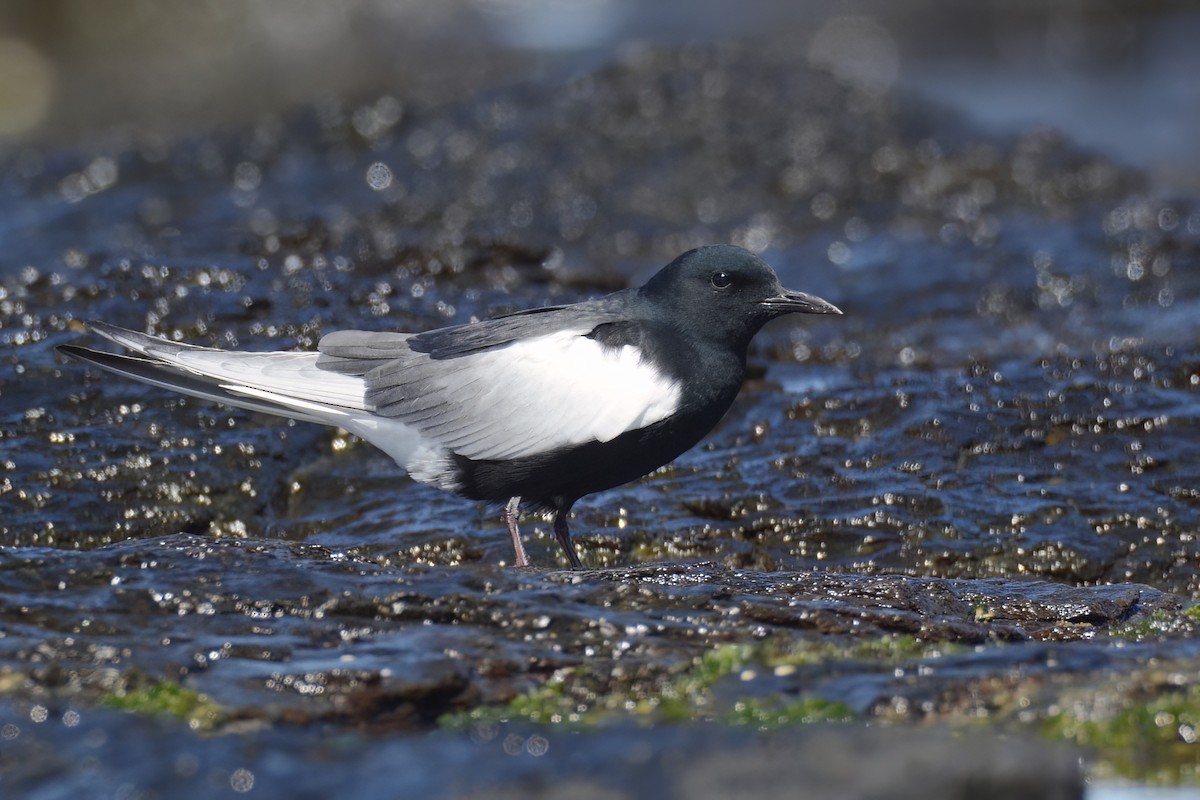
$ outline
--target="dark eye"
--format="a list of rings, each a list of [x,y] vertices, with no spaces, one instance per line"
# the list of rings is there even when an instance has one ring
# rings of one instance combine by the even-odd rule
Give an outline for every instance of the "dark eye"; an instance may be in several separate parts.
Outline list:
[[[729,274],[725,272],[717,272],[712,275],[711,282],[714,287],[720,289],[726,288],[731,284],[732,280]]]

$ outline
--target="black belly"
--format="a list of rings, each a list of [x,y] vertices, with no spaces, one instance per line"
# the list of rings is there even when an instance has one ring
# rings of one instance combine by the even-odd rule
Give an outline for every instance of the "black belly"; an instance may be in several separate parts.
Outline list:
[[[582,496],[621,485],[644,475],[669,462],[695,445],[720,420],[724,407],[699,417],[691,414],[685,422],[677,415],[642,429],[627,432],[608,442],[591,442],[534,456],[511,460],[472,460],[456,455],[455,463],[459,470],[460,493],[472,499],[503,503],[518,495],[529,507],[544,509],[567,508]]]

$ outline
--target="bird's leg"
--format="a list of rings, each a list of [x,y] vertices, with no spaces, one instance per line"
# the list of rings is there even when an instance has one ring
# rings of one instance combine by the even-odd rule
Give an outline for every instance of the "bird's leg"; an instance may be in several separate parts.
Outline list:
[[[570,504],[560,504],[556,505],[556,511],[554,519],[554,530],[558,543],[567,557],[573,569],[582,569],[583,566],[578,556],[576,548],[570,537],[567,519],[570,509]]]
[[[521,496],[513,496],[504,508],[504,518],[511,536],[515,552],[515,567],[528,567],[528,562],[517,524],[517,518]]]

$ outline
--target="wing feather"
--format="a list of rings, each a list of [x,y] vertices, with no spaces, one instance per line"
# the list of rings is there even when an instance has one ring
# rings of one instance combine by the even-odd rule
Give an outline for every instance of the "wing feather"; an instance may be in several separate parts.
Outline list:
[[[591,441],[609,441],[623,433],[665,419],[679,408],[681,384],[645,360],[635,346],[609,347],[587,337],[589,326],[531,337],[452,358],[437,359],[428,354],[411,352],[397,359],[403,363],[368,372],[366,399],[369,407],[412,426],[455,453],[476,460],[498,460],[524,457]]]
[[[659,369],[640,347],[590,336],[597,327],[614,318],[615,311],[603,300],[570,308],[570,314],[554,309],[421,334],[344,331],[324,336],[317,352],[241,353],[180,344],[99,323],[93,327],[105,337],[137,354],[137,358],[114,356],[107,362],[91,362],[163,386],[245,407],[340,426],[357,433],[390,454],[416,478],[446,486],[451,482],[450,453],[476,460],[518,459],[593,441],[607,442],[622,434],[664,420],[679,409],[681,381]]]

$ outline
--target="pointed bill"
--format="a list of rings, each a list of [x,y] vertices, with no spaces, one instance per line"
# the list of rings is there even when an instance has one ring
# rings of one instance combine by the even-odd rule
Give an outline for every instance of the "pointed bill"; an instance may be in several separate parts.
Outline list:
[[[841,315],[842,311],[838,307],[819,297],[801,292],[786,290],[781,295],[761,301],[763,305],[780,314],[787,313],[834,314]]]

